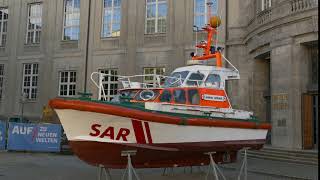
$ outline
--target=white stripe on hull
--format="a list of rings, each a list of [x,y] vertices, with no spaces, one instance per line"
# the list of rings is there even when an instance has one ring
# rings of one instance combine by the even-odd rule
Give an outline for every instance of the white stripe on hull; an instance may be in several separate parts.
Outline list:
[[[132,119],[124,117],[110,115],[98,113],[65,109],[56,109],[57,113],[69,140],[80,141],[82,140],[91,141],[117,143],[137,143],[138,139],[136,136],[137,129],[133,127]],[[248,129],[234,128],[214,127],[192,126],[167,124],[163,123],[148,122],[150,129],[151,138],[153,144],[170,143],[184,143],[201,142],[224,141],[252,140],[265,139],[268,130],[264,129]],[[113,139],[108,136],[101,137],[101,134],[109,127],[113,127],[114,131]],[[122,127],[130,131],[126,138],[122,138],[116,139],[116,138]],[[100,131],[99,136],[90,136],[90,133],[95,133],[95,131],[91,128],[93,124],[98,124],[102,126],[97,129]],[[148,143],[152,143],[148,140],[145,123],[141,123],[143,128],[141,133],[147,144]],[[111,132],[107,132],[109,136]]]

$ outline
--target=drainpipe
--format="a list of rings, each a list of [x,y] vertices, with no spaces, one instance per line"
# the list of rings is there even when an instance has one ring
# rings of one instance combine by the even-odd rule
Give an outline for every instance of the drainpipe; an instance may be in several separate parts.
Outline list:
[[[87,30],[87,39],[86,43],[85,58],[85,70],[84,87],[84,93],[88,92],[87,91],[87,85],[88,73],[87,75],[88,71],[88,59],[89,49],[90,29],[91,12],[91,0],[88,0],[89,7],[88,8],[88,13]]]
[[[225,3],[225,18],[226,16],[225,21],[225,25],[226,23],[225,28],[225,52],[224,54],[227,59],[228,57],[228,47],[227,43],[228,37],[228,16],[229,18],[228,13],[228,0],[226,0]],[[229,86],[227,82],[225,84],[225,90],[228,95],[229,93]],[[231,105],[231,101],[229,101],[230,103]],[[228,68],[228,63],[227,66]]]
[[[226,8],[225,9],[226,18],[225,22],[226,26],[225,27],[225,40],[226,42],[225,43],[226,49],[225,53],[225,57],[228,58],[227,51],[228,53],[227,49],[227,45],[228,35],[228,16],[229,18],[228,13],[228,0],[226,0],[225,3]]]

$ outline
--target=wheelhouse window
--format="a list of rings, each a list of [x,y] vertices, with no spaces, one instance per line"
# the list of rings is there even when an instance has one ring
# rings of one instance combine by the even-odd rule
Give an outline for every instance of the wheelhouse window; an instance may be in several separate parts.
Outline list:
[[[0,64],[0,102],[2,100],[3,92],[4,77],[4,64]]]
[[[8,20],[8,9],[6,8],[0,8],[0,47],[2,47],[6,45],[7,38],[7,34]]]
[[[165,71],[165,68],[161,67],[152,67],[150,68],[144,68],[144,74],[145,76],[143,78],[143,82],[147,84],[148,87],[156,87],[157,83],[156,75],[164,75]],[[151,76],[148,76],[149,75]]]
[[[34,64],[23,64],[23,77],[22,90],[23,94],[25,94],[27,99],[31,100],[35,100],[37,98],[37,94],[38,76],[38,64],[36,63],[32,63]]]
[[[263,11],[267,9],[271,8],[272,2],[272,0],[261,0],[261,11]]]
[[[173,95],[175,103],[181,104],[185,104],[186,102],[186,94],[185,90],[181,89],[176,89],[173,91]]]
[[[115,37],[120,36],[121,16],[121,0],[104,0],[103,3],[104,10],[103,15],[103,22],[102,33],[102,37]]]
[[[164,85],[166,87],[178,87],[183,84],[185,80],[189,73],[189,71],[182,71],[180,72],[173,72],[170,76],[166,78]]]
[[[146,13],[145,32],[146,34],[161,33],[166,33],[167,23],[166,21],[167,17],[167,0],[146,0]]]
[[[64,16],[63,35],[63,40],[79,40],[80,26],[80,0],[64,0]]]
[[[219,75],[215,74],[209,74],[205,82],[205,86],[207,87],[220,88],[221,78]]]
[[[192,73],[189,77],[187,81],[187,85],[190,86],[199,86],[203,83],[204,75],[200,73]]]
[[[101,73],[106,74],[102,79],[102,81],[103,89],[100,88],[99,91],[100,96],[100,100],[110,101],[114,99],[117,94],[118,90],[118,79],[117,74],[118,76],[118,70],[116,69],[103,69],[98,71]]]
[[[76,71],[61,71],[59,74],[59,96],[70,97],[75,96],[76,94]]]
[[[164,90],[161,95],[160,98],[160,102],[166,102],[170,103],[172,99],[172,95],[170,91],[168,90]]]
[[[212,2],[213,3],[211,6],[211,13],[213,14],[217,14],[217,0],[194,0],[194,25],[198,27],[199,28],[204,27],[208,22],[208,14],[209,8],[207,4],[208,2]]]
[[[42,28],[42,4],[40,3],[35,3],[33,4],[29,4],[28,7],[28,18],[27,25],[26,40],[26,44],[36,44],[40,43],[40,40]]]
[[[197,89],[192,89],[188,90],[188,100],[190,104],[195,105],[199,105],[200,103],[200,97],[199,93]]]

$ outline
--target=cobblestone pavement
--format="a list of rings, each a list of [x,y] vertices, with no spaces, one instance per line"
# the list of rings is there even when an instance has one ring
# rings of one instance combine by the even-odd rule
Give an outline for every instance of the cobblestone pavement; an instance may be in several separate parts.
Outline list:
[[[0,152],[0,180],[97,180],[98,168],[86,164],[74,156],[70,155],[47,154],[41,153],[26,153],[4,152]],[[314,180],[318,179],[318,166],[296,164],[266,160],[256,159],[248,159],[248,180]],[[137,172],[141,180],[204,180],[208,166],[203,166],[201,167],[193,167],[166,169],[165,174],[163,168],[155,169],[138,169]],[[226,178],[226,180],[236,180],[241,163],[241,159],[236,163],[219,166]],[[120,180],[122,176],[123,170],[110,170],[112,178],[112,180]],[[212,175],[209,178],[214,179]]]

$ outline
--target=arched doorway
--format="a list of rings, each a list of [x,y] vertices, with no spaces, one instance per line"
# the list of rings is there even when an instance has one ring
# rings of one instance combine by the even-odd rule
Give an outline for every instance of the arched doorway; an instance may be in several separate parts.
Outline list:
[[[253,96],[254,94],[253,103],[253,109],[256,116],[261,120],[259,121],[271,123],[271,88],[270,81],[271,83],[270,76],[271,72],[270,65],[270,52],[257,56],[255,59],[253,69],[254,67],[253,74]],[[267,136],[267,144],[271,144],[271,132],[269,132]]]

